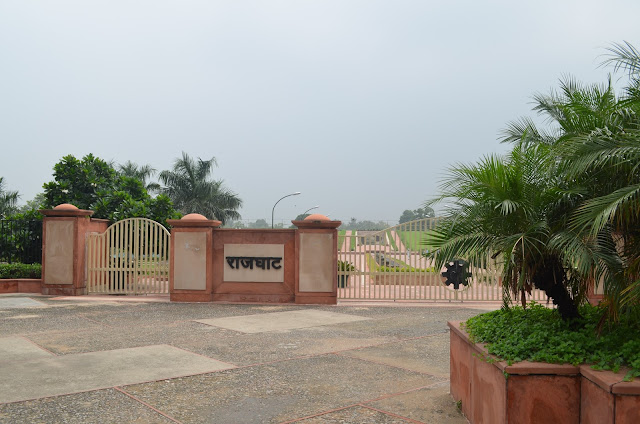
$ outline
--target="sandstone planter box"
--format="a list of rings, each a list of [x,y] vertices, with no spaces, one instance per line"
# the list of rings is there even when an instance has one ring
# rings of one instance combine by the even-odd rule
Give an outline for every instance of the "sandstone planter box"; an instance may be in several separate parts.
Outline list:
[[[41,293],[41,289],[42,279],[0,279],[0,294],[17,293]]]
[[[491,359],[483,345],[472,343],[465,331],[460,328],[460,322],[449,322],[450,332],[450,374],[451,394],[456,401],[461,402],[462,411],[472,424],[488,423],[495,424],[509,423],[620,424],[640,423],[640,381],[622,382],[624,374],[605,371],[596,371],[587,366],[580,366],[534,363],[525,361],[508,366],[506,362]]]

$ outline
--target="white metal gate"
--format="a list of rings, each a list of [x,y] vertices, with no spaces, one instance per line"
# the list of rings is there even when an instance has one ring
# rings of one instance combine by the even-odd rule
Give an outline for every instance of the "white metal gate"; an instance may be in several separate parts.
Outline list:
[[[114,223],[102,234],[90,234],[87,239],[87,292],[92,293],[123,294],[163,294],[168,293],[169,277],[169,260],[170,234],[167,229],[157,222],[144,218],[131,218]]]
[[[427,259],[425,255],[429,249],[429,233],[436,223],[437,218],[428,218],[401,224],[381,231],[361,231],[339,230],[338,241],[338,299],[441,301],[502,301],[503,292],[499,278],[499,271],[496,267],[487,269],[470,269],[472,277],[468,279],[468,286],[460,286],[459,290],[444,284],[444,279],[440,274],[447,269],[435,269],[431,260]],[[546,301],[546,295],[542,291],[534,290],[527,300]]]

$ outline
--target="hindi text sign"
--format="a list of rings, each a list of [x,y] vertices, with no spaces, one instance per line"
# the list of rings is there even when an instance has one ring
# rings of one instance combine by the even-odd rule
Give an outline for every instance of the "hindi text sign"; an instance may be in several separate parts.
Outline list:
[[[229,282],[284,282],[284,245],[280,244],[224,244],[224,281]]]

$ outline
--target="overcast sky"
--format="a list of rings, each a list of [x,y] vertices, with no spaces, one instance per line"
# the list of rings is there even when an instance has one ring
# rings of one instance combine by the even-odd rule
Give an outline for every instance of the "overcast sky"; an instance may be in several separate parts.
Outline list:
[[[397,220],[404,209],[415,209],[435,194],[446,169],[458,162],[474,162],[485,154],[507,151],[496,139],[509,121],[530,113],[532,95],[557,86],[558,79],[568,73],[586,82],[603,82],[609,70],[598,67],[607,46],[625,40],[640,48],[639,0],[520,1],[344,0],[180,1],[0,0],[0,173],[9,189],[20,191],[22,204],[42,190],[42,184],[52,180],[52,166],[68,153],[79,158],[89,153],[120,163],[129,160],[167,170],[183,150],[195,157],[218,159],[215,175],[243,199],[242,218],[270,220],[272,207],[280,197],[299,190],[303,194],[283,200],[276,209],[276,221],[289,220],[312,207],[334,219]]]

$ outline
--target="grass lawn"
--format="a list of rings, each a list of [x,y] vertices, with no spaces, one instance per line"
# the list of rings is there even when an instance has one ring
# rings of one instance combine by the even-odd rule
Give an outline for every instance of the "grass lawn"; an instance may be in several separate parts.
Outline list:
[[[356,249],[356,245],[357,241],[356,237],[357,233],[356,229],[351,232],[350,243],[350,249],[351,251],[355,251]]]
[[[399,236],[406,248],[411,249],[412,251],[429,249],[430,251],[433,248],[429,242],[432,231],[397,231]]]
[[[389,242],[392,249],[392,250],[397,251],[398,251],[398,247],[391,231],[392,230],[387,230],[386,233],[388,237]]]
[[[346,232],[346,230],[339,230],[338,233],[338,251],[340,251],[341,250],[344,243],[345,236]]]
[[[369,253],[366,253],[365,256],[370,272],[401,272],[410,273],[431,272],[435,272],[435,269],[433,267],[423,268],[415,268],[403,261],[389,254],[388,257],[400,265],[397,267],[392,267],[382,266],[377,263],[373,255]]]

